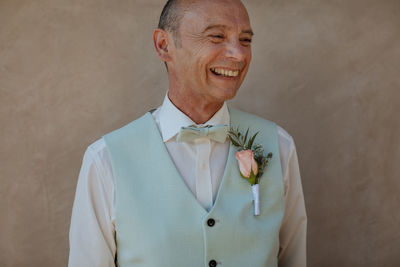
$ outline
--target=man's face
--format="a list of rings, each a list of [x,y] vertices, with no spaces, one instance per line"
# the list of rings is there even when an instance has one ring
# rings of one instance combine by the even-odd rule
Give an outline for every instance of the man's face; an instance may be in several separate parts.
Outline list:
[[[171,78],[176,80],[177,86],[187,94],[214,102],[221,102],[233,98],[245,78],[251,59],[251,46],[252,32],[247,12],[240,1],[221,1],[203,0],[191,5],[185,13],[180,22],[179,36],[171,54],[172,59],[169,66]]]

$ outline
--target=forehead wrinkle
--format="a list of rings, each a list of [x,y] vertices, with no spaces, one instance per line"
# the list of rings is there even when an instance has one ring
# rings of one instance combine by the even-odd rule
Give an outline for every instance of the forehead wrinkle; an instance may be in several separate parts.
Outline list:
[[[216,4],[219,5],[225,2],[231,2],[226,0],[215,0],[211,1],[203,0],[179,0],[180,11],[182,18],[185,17],[185,24],[197,25],[197,27],[191,29],[192,33],[187,31],[186,27],[183,27],[181,33],[192,38],[198,38],[207,31],[213,28],[217,28],[218,27],[225,30],[229,30],[239,25],[240,34],[248,34],[253,36],[254,34],[251,28],[246,8],[241,1],[236,1],[240,3],[241,7],[237,8],[229,5],[223,8],[226,10],[216,17],[211,16],[207,10],[211,7],[205,3],[209,2],[212,6]],[[243,16],[243,10],[248,20],[247,25],[239,24],[239,17]],[[219,21],[220,19],[229,21],[228,25]],[[240,27],[244,27],[241,30]]]
[[[215,28],[230,29],[232,29],[232,27],[227,25],[221,24],[213,24],[208,26],[203,30],[202,34],[203,33],[204,33]],[[244,33],[249,34],[253,36],[254,34],[254,32],[250,29],[244,29],[246,30],[242,30],[241,33]]]
[[[204,33],[215,28],[222,28],[224,29],[229,28],[227,29],[231,28],[226,25],[220,24],[213,24],[208,26],[203,30],[202,34],[203,33]]]

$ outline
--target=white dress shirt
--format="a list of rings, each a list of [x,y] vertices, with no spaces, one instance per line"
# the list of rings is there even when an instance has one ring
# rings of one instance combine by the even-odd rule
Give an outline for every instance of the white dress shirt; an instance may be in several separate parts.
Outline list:
[[[69,238],[70,242],[69,267],[106,267],[115,266],[116,245],[115,238],[115,203],[114,178],[108,152],[104,140],[100,139],[88,147],[84,156],[77,186],[71,221]],[[175,141],[180,128],[195,124],[192,120],[174,106],[166,95],[162,105],[152,113],[167,149],[183,180],[199,202],[206,210],[210,210],[216,197],[227,159],[229,147],[229,139],[224,144],[202,138],[190,143]],[[285,130],[278,126],[278,140],[285,190],[285,212],[279,235],[280,242],[279,267],[306,267],[306,228],[307,220],[296,151],[293,139]],[[225,102],[221,109],[208,121],[204,125],[229,124],[230,120],[227,107]]]

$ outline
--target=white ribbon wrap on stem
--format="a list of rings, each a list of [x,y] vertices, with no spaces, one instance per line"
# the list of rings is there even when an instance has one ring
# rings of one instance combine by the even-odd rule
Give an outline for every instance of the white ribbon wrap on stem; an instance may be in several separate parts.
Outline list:
[[[255,184],[251,186],[253,195],[254,205],[254,215],[256,216],[260,215],[260,211],[259,196],[259,184]]]

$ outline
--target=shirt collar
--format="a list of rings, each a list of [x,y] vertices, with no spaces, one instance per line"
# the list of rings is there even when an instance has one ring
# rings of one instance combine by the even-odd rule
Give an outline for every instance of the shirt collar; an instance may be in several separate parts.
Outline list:
[[[164,143],[173,137],[180,131],[181,127],[186,127],[195,124],[192,120],[175,106],[170,100],[167,93],[164,99],[162,106],[160,108],[159,117],[160,130]],[[230,117],[228,109],[225,101],[223,105],[206,123],[199,125],[208,125],[225,124],[230,125]]]

